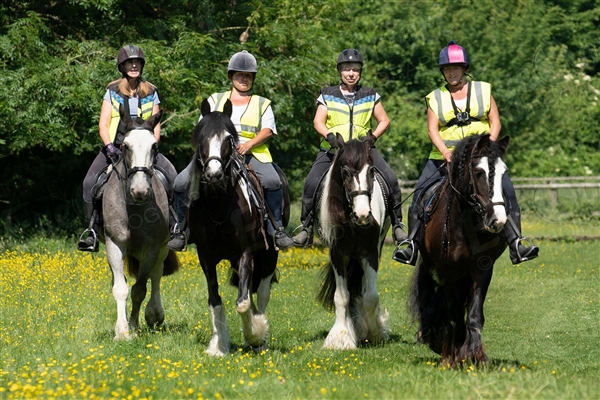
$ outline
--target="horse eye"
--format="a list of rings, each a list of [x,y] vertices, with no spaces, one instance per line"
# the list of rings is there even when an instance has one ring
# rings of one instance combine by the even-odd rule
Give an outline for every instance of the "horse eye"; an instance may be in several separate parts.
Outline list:
[[[482,169],[475,169],[475,173],[477,178],[480,179],[484,179],[486,176],[486,172]]]

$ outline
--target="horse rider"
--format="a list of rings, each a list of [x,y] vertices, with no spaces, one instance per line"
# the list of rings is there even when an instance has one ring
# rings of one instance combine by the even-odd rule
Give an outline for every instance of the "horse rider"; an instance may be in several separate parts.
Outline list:
[[[296,246],[306,246],[313,242],[314,198],[321,180],[333,162],[334,154],[331,150],[336,147],[336,133],[341,134],[345,141],[366,136],[371,129],[371,117],[378,123],[372,133],[377,138],[384,134],[390,125],[390,121],[385,111],[379,94],[373,89],[359,84],[364,63],[361,54],[355,49],[344,49],[337,58],[337,69],[340,75],[341,83],[333,86],[323,88],[317,100],[317,109],[313,122],[315,130],[321,135],[319,152],[304,183],[301,214],[302,230],[293,239]],[[391,190],[389,209],[392,223],[394,240],[398,243],[407,237],[402,228],[401,193],[396,175],[374,146],[371,153],[375,167],[384,177]]]
[[[78,244],[78,250],[84,251],[97,252],[99,247],[98,240],[98,223],[100,219],[101,209],[96,209],[99,205],[94,204],[92,190],[97,181],[99,175],[112,163],[116,163],[120,159],[121,153],[120,147],[122,143],[125,127],[121,122],[119,110],[120,106],[134,118],[148,119],[160,110],[160,101],[156,87],[141,77],[146,60],[143,50],[138,46],[130,44],[120,49],[117,55],[117,67],[122,77],[108,84],[102,103],[99,122],[99,134],[104,146],[95,158],[86,175],[83,182],[83,194],[85,214],[89,226],[80,237]],[[168,159],[158,152],[155,163],[164,172],[172,183],[177,174],[176,170]],[[159,122],[154,129],[154,134],[158,143],[161,129]]]
[[[264,190],[265,201],[275,220],[277,227],[269,220],[266,232],[273,237],[275,245],[280,249],[285,249],[293,246],[293,242],[284,229],[282,221],[283,207],[283,193],[282,182],[272,163],[272,158],[266,142],[273,136],[277,134],[275,119],[270,100],[252,93],[257,71],[257,62],[254,56],[244,50],[233,55],[228,64],[228,77],[231,82],[231,90],[224,92],[212,94],[208,100],[211,106],[211,111],[222,111],[227,100],[231,101],[233,108],[231,119],[234,124],[239,135],[238,153],[245,157],[245,163],[251,165],[259,178]],[[170,250],[185,251],[187,240],[185,230],[181,228],[188,209],[185,198],[185,192],[189,183],[189,175],[192,164],[191,163],[176,177],[174,192],[178,219],[172,239],[167,245]]]
[[[428,129],[429,137],[433,145],[426,165],[418,181],[409,211],[409,237],[397,246],[393,256],[396,261],[415,266],[420,240],[420,236],[423,224],[418,214],[418,206],[423,190],[440,180],[446,171],[442,166],[446,163],[452,162],[454,145],[463,138],[471,135],[489,133],[492,140],[497,140],[501,129],[501,125],[498,108],[491,92],[491,85],[485,82],[466,80],[470,65],[469,57],[465,49],[452,41],[440,51],[438,66],[447,83],[426,96]],[[539,248],[521,236],[521,216],[515,190],[507,172],[503,177],[502,186],[508,200],[509,210],[509,218],[504,230],[509,247],[511,263],[516,264],[538,257]],[[529,246],[522,245],[527,242]]]

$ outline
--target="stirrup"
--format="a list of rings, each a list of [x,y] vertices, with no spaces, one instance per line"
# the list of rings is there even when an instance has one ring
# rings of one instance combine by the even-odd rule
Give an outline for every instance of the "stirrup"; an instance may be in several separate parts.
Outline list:
[[[517,264],[537,258],[539,254],[539,248],[534,244],[526,237],[518,238],[514,241],[514,247],[515,245],[514,251],[516,255],[516,258],[511,257],[511,261],[513,264]],[[525,249],[532,248],[531,253],[526,257],[520,255],[519,248],[521,245]],[[522,243],[528,244],[527,246]]]
[[[415,248],[415,244],[413,240],[408,238],[398,243],[393,253],[392,258],[395,261],[409,265],[415,265],[418,252]],[[410,259],[402,258],[400,256],[404,250],[410,249],[408,248],[412,248],[412,254]],[[402,249],[401,247],[407,245],[406,249]]]
[[[98,252],[99,248],[98,238],[97,234],[94,229],[88,228],[81,234],[78,243],[78,251]],[[91,237],[93,240],[93,244],[88,244],[87,239]]]
[[[300,232],[296,235],[292,237],[295,246],[301,247],[305,248],[313,243],[313,239],[312,228],[310,232],[309,231],[306,227],[305,227],[301,225],[302,228]],[[305,241],[301,242],[297,240],[297,237],[302,234],[302,231],[306,233],[307,237]]]

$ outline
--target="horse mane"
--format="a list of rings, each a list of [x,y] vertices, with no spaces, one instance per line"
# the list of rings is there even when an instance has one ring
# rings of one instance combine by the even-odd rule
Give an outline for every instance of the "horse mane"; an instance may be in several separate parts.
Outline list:
[[[349,140],[345,145],[340,148],[334,158],[331,169],[329,187],[329,204],[328,209],[331,219],[340,223],[347,223],[348,216],[346,214],[347,202],[342,173],[342,167],[347,167],[353,172],[357,172],[361,170],[365,164],[373,164],[371,153],[368,147],[363,141],[355,140]]]
[[[487,156],[489,161],[489,168],[488,185],[490,188],[490,195],[493,195],[493,183],[495,175],[495,161],[504,154],[505,148],[502,147],[495,141],[490,140],[489,134],[480,134],[470,136],[460,141],[456,146],[453,153],[453,161],[450,165],[450,172],[451,182],[459,182],[459,187],[463,188],[466,183],[468,183],[465,179],[465,169],[473,156]],[[477,146],[476,153],[472,154],[475,146]]]

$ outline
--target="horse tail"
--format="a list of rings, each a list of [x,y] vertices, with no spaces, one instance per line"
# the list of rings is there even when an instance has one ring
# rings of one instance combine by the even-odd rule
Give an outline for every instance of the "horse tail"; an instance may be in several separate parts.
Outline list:
[[[417,336],[417,340],[422,343],[426,344],[436,353],[440,354],[442,349],[443,330],[447,317],[445,296],[442,288],[433,278],[426,268],[421,258],[419,260],[411,281],[409,296],[409,307],[412,317],[413,322],[417,321],[419,325]]]
[[[330,310],[335,309],[334,298],[336,288],[336,284],[334,268],[330,261],[323,269],[321,273],[321,288],[317,296],[318,301],[322,303],[325,309]]]
[[[139,260],[132,256],[133,255],[128,255],[125,259],[125,264],[127,271],[130,276],[136,277],[139,270],[139,264],[140,266]]]
[[[362,294],[362,283],[364,272],[358,259],[351,259],[347,268],[347,287],[350,297],[350,301],[348,305],[350,311],[353,316],[356,307],[356,301]],[[323,270],[321,276],[322,284],[319,292],[317,298],[327,310],[335,310],[335,305],[334,298],[337,286],[335,276],[335,271],[334,266],[330,263],[328,263]]]
[[[178,271],[180,267],[180,263],[178,258],[176,252],[172,250],[169,250],[169,251],[163,265],[164,265],[163,272],[163,276],[166,276],[171,275]]]

